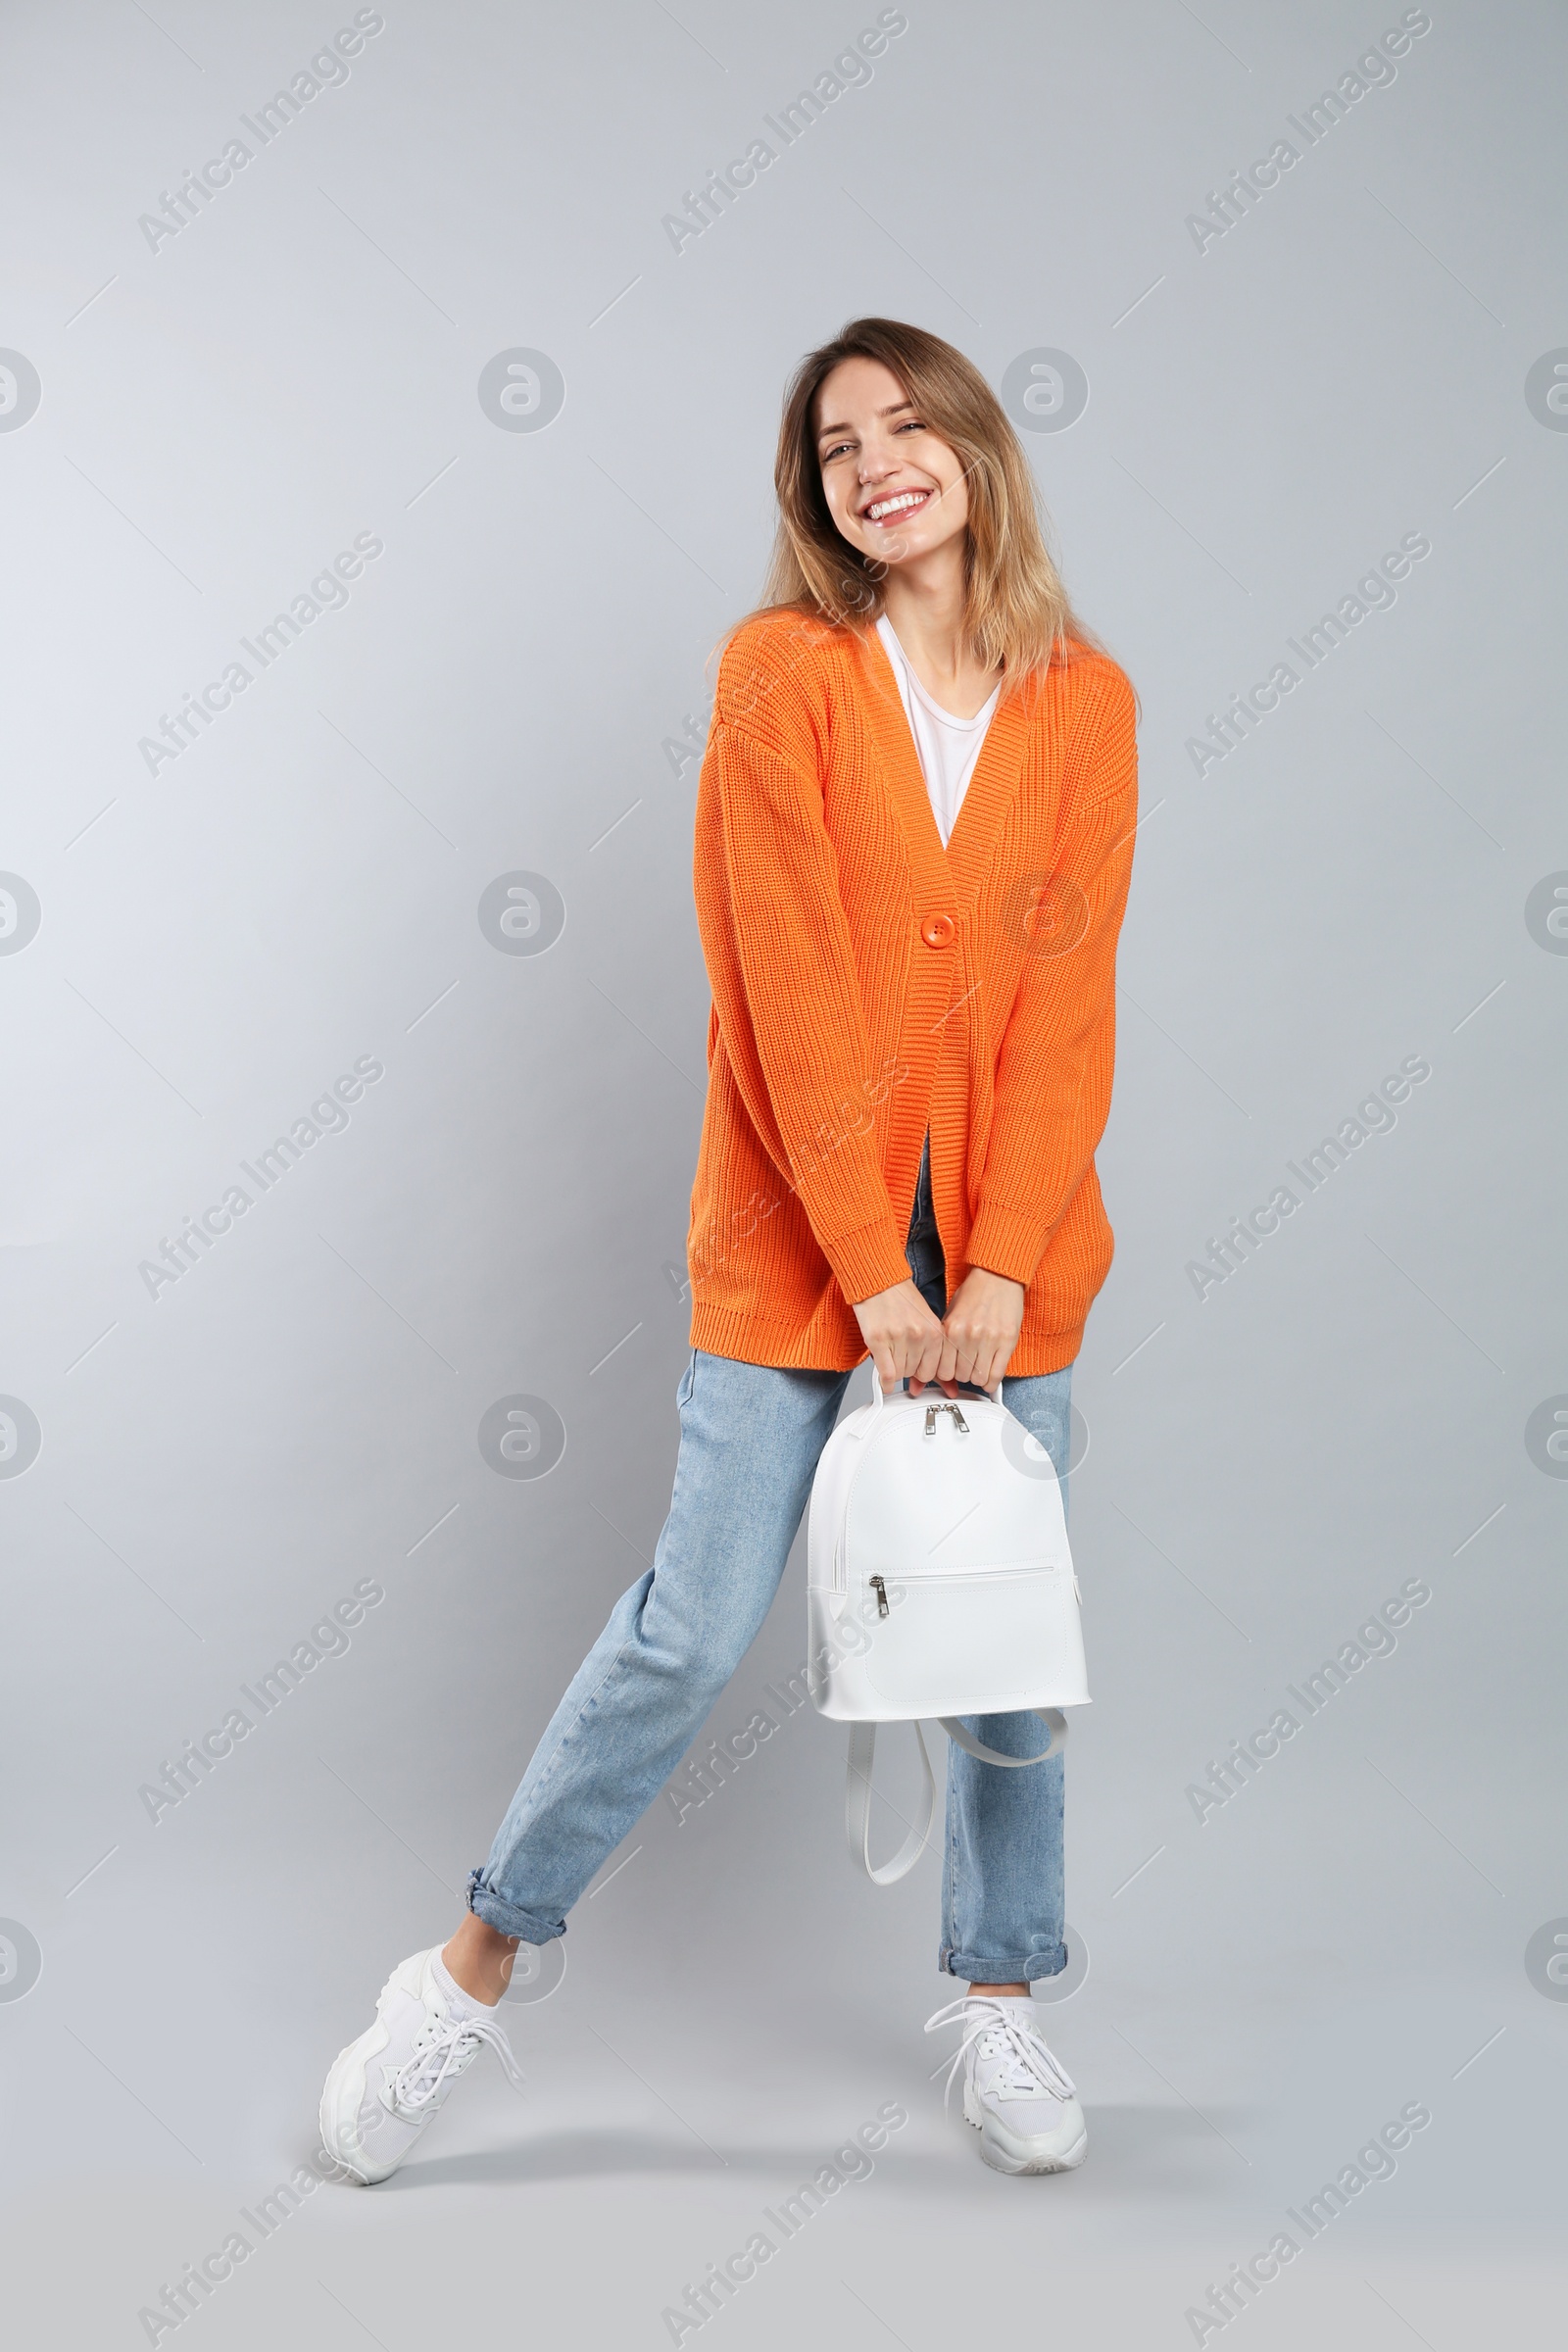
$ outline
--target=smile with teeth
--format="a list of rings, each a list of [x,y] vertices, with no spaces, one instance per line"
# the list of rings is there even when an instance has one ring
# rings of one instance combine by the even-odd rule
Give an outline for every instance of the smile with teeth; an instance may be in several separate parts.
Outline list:
[[[886,521],[923,507],[933,493],[923,490],[905,491],[869,506],[864,512],[864,518],[873,522]]]

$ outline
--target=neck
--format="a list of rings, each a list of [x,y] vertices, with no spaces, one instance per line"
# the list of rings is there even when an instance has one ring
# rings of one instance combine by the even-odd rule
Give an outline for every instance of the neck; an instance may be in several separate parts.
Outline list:
[[[922,668],[953,679],[966,666],[962,630],[965,598],[963,540],[960,534],[912,564],[891,569],[885,582],[885,608],[888,618],[901,643]]]

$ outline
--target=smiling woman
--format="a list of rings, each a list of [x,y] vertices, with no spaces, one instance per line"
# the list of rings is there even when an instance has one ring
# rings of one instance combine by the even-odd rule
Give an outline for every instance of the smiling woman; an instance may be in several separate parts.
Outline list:
[[[511,2065],[495,2016],[520,1940],[543,1945],[682,1762],[771,1606],[852,1372],[869,1356],[879,1388],[992,1389],[1066,1479],[1071,1367],[1112,1250],[1093,1161],[1108,1110],[1114,1043],[1114,965],[1137,822],[1136,697],[1124,673],[1077,619],[1046,549],[1033,475],[1000,403],[971,361],[922,329],[868,318],[808,356],[787,393],[775,470],[781,525],[763,609],[737,625],[724,645],[697,797],[692,882],[710,990],[709,1079],[688,1233],[692,1351],[675,1395],[681,1434],[670,1508],[651,1566],[623,1594],[545,1729],[450,1939],[398,1965],[368,2025],[330,2069],[319,2111],[324,2143],[362,2183],[387,2178],[486,2041]],[[936,1965],[970,1988],[931,2026],[960,2025],[965,2113],[992,2167],[1013,2175],[1062,2172],[1083,2161],[1088,2135],[1072,2082],[1032,2023],[1030,1983],[1065,1970],[1061,1755],[1038,1757],[1033,1716],[1006,1711],[961,1720],[973,1750],[950,1750],[948,1853]],[[665,2314],[678,2337],[703,2320]]]
[[[1016,679],[1068,657],[1072,645],[1103,652],[1099,640],[1075,612],[1047,546],[1040,496],[1031,468],[995,394],[972,364],[945,340],[902,322],[872,318],[858,320],[801,366],[786,397],[774,476],[781,520],[761,611],[809,604],[841,620],[876,618],[890,604],[931,611],[942,567],[921,561],[945,546],[956,558],[962,620],[978,678],[994,682],[1003,666]]]

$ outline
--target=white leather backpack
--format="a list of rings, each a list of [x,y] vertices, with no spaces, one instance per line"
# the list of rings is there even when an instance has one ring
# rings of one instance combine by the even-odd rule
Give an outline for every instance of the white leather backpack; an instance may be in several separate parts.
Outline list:
[[[845,1823],[851,1851],[876,1885],[891,1885],[911,1870],[928,1840],[935,1812],[935,1784],[919,1719],[937,1718],[952,1740],[989,1764],[1018,1769],[1059,1752],[1068,1729],[1059,1708],[1088,1703],[1078,1591],[1055,1468],[1046,1447],[1001,1403],[1001,1394],[948,1398],[933,1385],[917,1396],[901,1390],[885,1396],[873,1365],[871,1402],[843,1418],[819,1457],[809,1501],[808,1532],[808,1650],[812,1697],[824,1716],[852,1723]],[[890,1863],[874,1868],[869,1857],[870,1778],[878,1723],[913,1721],[924,1778],[923,1816]],[[1030,1711],[1042,1715],[1051,1742],[1032,1757],[1007,1756],[973,1740],[957,1716]]]

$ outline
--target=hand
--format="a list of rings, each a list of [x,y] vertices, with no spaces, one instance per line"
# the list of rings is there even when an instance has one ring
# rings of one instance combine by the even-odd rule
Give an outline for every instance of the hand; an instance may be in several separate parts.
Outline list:
[[[901,1380],[909,1376],[913,1393],[918,1394],[925,1383],[936,1377],[939,1360],[947,1344],[944,1326],[910,1279],[853,1304],[884,1394],[896,1388]],[[947,1394],[956,1394],[954,1384],[948,1383]]]
[[[975,1266],[969,1270],[950,1305],[944,1326],[944,1344],[935,1372],[947,1395],[954,1395],[954,1383],[962,1380],[990,1392],[1002,1380],[1017,1344],[1023,1316],[1025,1285]]]

